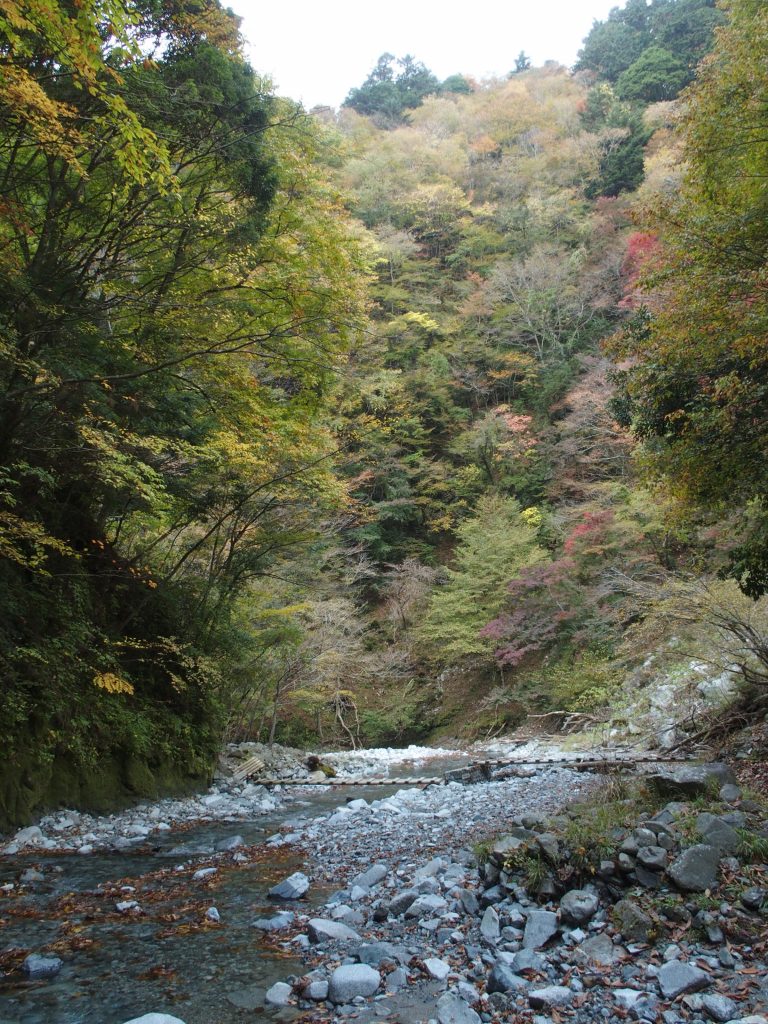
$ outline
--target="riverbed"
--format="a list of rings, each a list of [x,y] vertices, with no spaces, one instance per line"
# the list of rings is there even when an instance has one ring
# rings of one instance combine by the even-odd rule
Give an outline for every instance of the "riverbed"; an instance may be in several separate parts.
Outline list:
[[[553,811],[589,781],[566,769],[546,769],[533,783],[519,779],[476,786],[433,786],[426,791],[399,787],[307,788],[277,790],[270,798],[275,808],[245,816],[180,823],[136,837],[126,846],[95,851],[85,855],[53,849],[26,848],[0,861],[0,954],[5,975],[0,982],[0,1024],[118,1024],[151,1011],[171,1013],[190,1024],[232,1024],[245,1020],[292,1019],[295,1009],[264,1009],[264,991],[274,982],[307,970],[295,939],[254,929],[252,921],[275,912],[275,903],[268,898],[269,888],[298,869],[313,879],[307,896],[292,908],[309,917],[350,874],[382,859],[398,870],[415,859],[470,847],[477,839],[503,828],[506,818],[524,811]],[[468,760],[466,752],[425,753],[399,762],[392,754],[377,766],[399,777],[434,775]],[[19,968],[30,952],[60,957],[64,964],[55,978],[30,981]],[[371,755],[358,757],[362,773],[373,774],[378,759]],[[213,813],[222,803],[207,804]]]

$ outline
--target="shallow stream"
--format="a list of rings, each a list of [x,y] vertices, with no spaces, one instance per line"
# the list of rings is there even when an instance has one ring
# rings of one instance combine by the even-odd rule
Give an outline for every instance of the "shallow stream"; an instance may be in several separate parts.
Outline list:
[[[399,788],[354,786],[299,790],[288,806],[250,820],[208,822],[153,835],[129,851],[81,856],[30,852],[0,859],[0,883],[17,882],[26,869],[39,868],[44,878],[0,898],[0,1024],[118,1024],[151,1011],[171,1013],[189,1024],[233,1024],[247,1020],[290,1020],[296,1012],[263,1010],[263,992],[274,982],[305,971],[300,960],[282,946],[279,932],[271,939],[252,927],[253,920],[281,909],[266,897],[271,886],[296,870],[313,868],[291,844],[274,848],[263,842],[280,827],[321,815],[352,798],[381,799]],[[237,835],[245,840],[249,863],[235,864],[229,856],[214,861],[220,870],[206,879],[193,880],[193,873],[206,864],[216,842]],[[65,964],[53,980],[30,981],[17,969],[27,952],[44,950],[49,955],[60,955]],[[434,775],[468,760],[460,755],[423,764],[401,764],[391,772],[399,778]],[[323,904],[329,891],[313,883],[303,907]],[[142,912],[117,912],[116,902],[136,899]],[[219,925],[206,920],[206,909],[215,906],[221,917]],[[344,851],[339,849],[339,865],[344,863]]]

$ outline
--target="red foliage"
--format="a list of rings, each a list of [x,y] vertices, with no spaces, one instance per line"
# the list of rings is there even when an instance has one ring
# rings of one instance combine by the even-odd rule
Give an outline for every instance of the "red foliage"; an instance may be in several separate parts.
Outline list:
[[[623,297],[618,304],[621,309],[634,309],[639,304],[638,285],[641,274],[656,257],[660,251],[660,244],[657,236],[647,232],[633,232],[627,240],[627,250],[622,266],[622,273],[626,280]]]

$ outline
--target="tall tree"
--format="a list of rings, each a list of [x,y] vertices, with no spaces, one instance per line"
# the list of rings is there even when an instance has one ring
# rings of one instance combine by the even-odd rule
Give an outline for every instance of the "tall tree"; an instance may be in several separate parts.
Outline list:
[[[765,112],[768,107],[768,76],[763,58],[768,42],[768,10],[750,0],[733,0],[725,6],[731,22],[718,32],[718,44],[688,93],[683,124],[685,170],[679,191],[662,197],[649,212],[648,225],[660,237],[661,253],[650,261],[645,283],[651,311],[640,309],[614,349],[634,362],[623,372],[624,416],[644,445],[644,461],[650,473],[678,496],[684,507],[730,518],[740,541],[732,553],[730,571],[747,593],[756,596],[768,590],[768,477],[764,466],[768,437],[768,358],[765,343],[768,320],[765,283],[768,270],[768,208],[764,184],[768,147],[765,136]]]

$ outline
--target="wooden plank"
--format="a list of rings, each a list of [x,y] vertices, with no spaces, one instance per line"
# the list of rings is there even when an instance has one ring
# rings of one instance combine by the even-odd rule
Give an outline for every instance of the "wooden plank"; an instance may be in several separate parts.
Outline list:
[[[236,781],[241,781],[264,770],[266,766],[262,760],[255,756],[253,756],[242,764],[233,774],[232,778]]]

